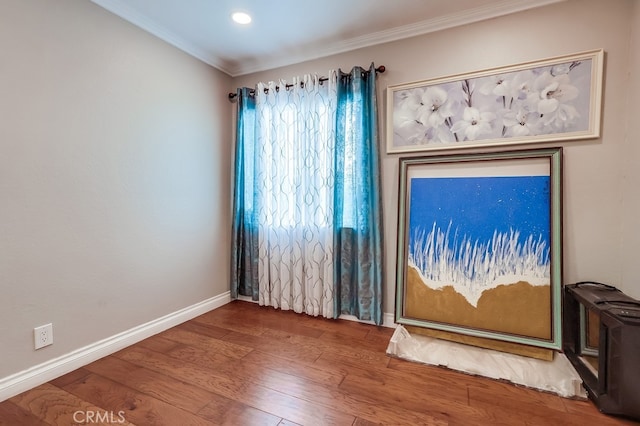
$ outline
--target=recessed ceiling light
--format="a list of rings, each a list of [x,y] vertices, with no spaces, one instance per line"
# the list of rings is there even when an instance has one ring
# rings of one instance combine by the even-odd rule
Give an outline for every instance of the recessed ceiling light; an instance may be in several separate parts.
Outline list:
[[[245,25],[250,23],[252,19],[251,16],[246,13],[242,12],[236,12],[231,15],[232,18],[236,23]]]

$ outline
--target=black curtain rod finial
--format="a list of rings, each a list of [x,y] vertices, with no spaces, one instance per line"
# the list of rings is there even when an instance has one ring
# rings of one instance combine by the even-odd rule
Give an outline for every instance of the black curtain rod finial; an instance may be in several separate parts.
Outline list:
[[[375,68],[376,73],[384,73],[386,70],[386,66],[382,65]],[[236,99],[237,95],[237,93],[229,93],[228,96],[228,100],[233,103]],[[319,79],[321,83],[327,80],[327,78],[326,77],[322,77]],[[287,85],[287,88],[292,86],[291,85]],[[276,90],[280,89],[276,86]],[[265,91],[267,90],[266,88]]]

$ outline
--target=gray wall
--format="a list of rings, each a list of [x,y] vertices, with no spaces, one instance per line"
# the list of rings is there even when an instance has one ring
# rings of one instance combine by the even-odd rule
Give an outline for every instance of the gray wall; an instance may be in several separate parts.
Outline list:
[[[605,75],[601,138],[552,144],[565,146],[564,191],[564,283],[582,280],[598,280],[618,286],[634,297],[640,297],[639,263],[634,256],[640,246],[640,208],[637,195],[640,173],[637,168],[640,157],[635,139],[625,131],[629,124],[638,130],[638,121],[632,112],[639,97],[631,97],[630,87],[638,88],[638,58],[629,45],[632,26],[638,28],[638,3],[632,0],[570,0],[559,3],[477,23],[268,71],[234,78],[235,86],[253,86],[256,82],[290,78],[303,73],[324,73],[333,68],[349,69],[354,65],[368,66],[371,61],[386,66],[387,72],[379,75],[383,186],[386,250],[385,313],[394,311],[397,219],[398,155],[385,154],[385,95],[387,86],[463,73],[601,48],[605,50]],[[637,50],[639,35],[632,37]]]
[[[624,128],[624,133],[622,155],[620,161],[623,193],[622,218],[620,225],[622,236],[621,240],[622,280],[628,290],[633,288],[634,296],[640,299],[640,262],[638,258],[640,253],[640,120],[638,120],[640,93],[640,1],[631,1],[632,7],[629,16],[631,20],[631,33],[629,49],[629,56],[630,66],[626,80],[621,82],[628,92],[623,100],[627,118]]]
[[[226,96],[232,79],[86,0],[0,0],[0,371],[1,378],[228,291],[230,205],[231,111]],[[54,327],[54,345],[38,351],[33,350],[33,327],[51,322]]]

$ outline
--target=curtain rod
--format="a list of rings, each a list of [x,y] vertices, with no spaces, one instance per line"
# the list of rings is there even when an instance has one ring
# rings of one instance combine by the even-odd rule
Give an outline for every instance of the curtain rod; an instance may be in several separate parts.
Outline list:
[[[386,69],[384,65],[375,68],[376,73],[383,73],[387,70]],[[237,96],[237,93],[228,93],[228,98],[230,102],[233,102]],[[329,79],[326,77],[320,77],[319,80],[321,82],[327,81]],[[292,84],[286,84],[284,88],[288,89],[294,85]],[[255,91],[251,89],[250,94],[253,95]],[[268,93],[268,89],[266,87],[265,89],[265,93]],[[276,86],[276,90],[280,89],[278,88],[280,87]],[[301,86],[305,83],[301,82]]]

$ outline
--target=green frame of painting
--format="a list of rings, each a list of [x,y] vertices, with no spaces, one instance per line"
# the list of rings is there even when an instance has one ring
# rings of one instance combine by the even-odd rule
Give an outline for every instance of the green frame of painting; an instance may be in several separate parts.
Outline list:
[[[395,323],[561,351],[562,229],[562,147],[525,150],[399,158],[399,188]],[[433,222],[431,233],[410,236],[411,204],[416,202],[414,223],[429,223],[437,214],[423,208],[419,198],[411,198],[412,182],[415,177],[424,181],[415,181],[415,197],[425,197],[417,185],[428,184],[440,192],[440,183],[463,176],[475,184],[506,183],[506,191],[527,192],[526,184],[537,185],[541,188],[533,198],[499,200],[511,216],[519,216],[514,222],[526,228],[498,234],[498,241],[511,241],[504,245],[516,247],[512,253],[524,253],[519,260],[511,260],[513,255],[500,249],[494,228],[493,241],[466,235],[445,225],[443,230]],[[461,224],[467,220],[482,221],[494,207],[480,204],[473,213],[454,213]],[[526,229],[530,221],[521,218],[530,211],[538,212],[544,227]],[[457,247],[464,247],[457,253],[475,245],[480,253],[477,263],[462,254],[453,254]],[[444,190],[443,207],[453,197]],[[457,259],[443,267],[440,259]],[[537,320],[529,321],[530,312],[536,313]],[[545,228],[536,238],[534,229]],[[531,260],[531,254],[535,252],[541,255]],[[509,273],[510,264],[518,273]],[[439,273],[453,268],[455,272]],[[456,194],[463,204],[463,196]],[[512,181],[515,188],[509,190]],[[432,273],[440,274],[434,279]]]

